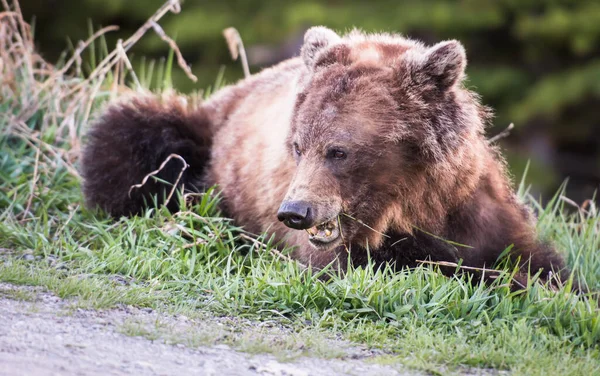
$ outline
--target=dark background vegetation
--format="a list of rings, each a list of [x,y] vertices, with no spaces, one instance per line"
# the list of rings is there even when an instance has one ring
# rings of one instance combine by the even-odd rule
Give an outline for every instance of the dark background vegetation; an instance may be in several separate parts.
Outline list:
[[[222,35],[223,28],[233,26],[238,29],[245,43],[253,72],[298,53],[304,30],[313,25],[325,25],[341,32],[356,27],[369,31],[401,32],[429,43],[452,38],[459,39],[466,46],[469,60],[467,85],[481,94],[484,104],[494,107],[496,115],[490,136],[499,133],[513,121],[515,128],[501,143],[507,154],[515,179],[520,179],[527,161],[532,160],[527,179],[534,184],[534,191],[546,198],[553,194],[564,179],[569,177],[568,196],[579,202],[592,196],[600,183],[600,0],[493,0],[289,1],[262,0],[211,1],[189,0],[183,3],[181,14],[167,16],[160,22],[166,32],[174,37],[199,80],[195,85],[177,67],[173,72],[174,87],[185,92],[204,89],[212,85],[223,66],[225,82],[234,82],[242,76],[239,62],[232,62]],[[68,47],[67,38],[73,41],[88,38],[91,26],[120,25],[120,31],[107,35],[109,49],[114,48],[117,38],[128,38],[165,0],[20,0],[26,19],[35,19],[36,41],[41,52],[52,62]],[[155,35],[148,34],[132,51],[136,62],[141,64],[141,56],[159,59],[168,54],[168,46]]]

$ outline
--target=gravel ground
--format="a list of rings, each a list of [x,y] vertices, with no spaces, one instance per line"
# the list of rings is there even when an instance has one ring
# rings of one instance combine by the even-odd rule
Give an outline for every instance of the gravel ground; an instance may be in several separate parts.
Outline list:
[[[159,321],[172,330],[181,333],[197,330],[198,326],[212,327],[224,325],[217,319],[199,322],[180,316],[170,316],[160,315],[155,312],[129,307],[98,311],[73,308],[73,301],[64,300],[35,288],[9,285],[0,282],[0,375],[162,375],[287,375],[291,376],[310,375],[416,375],[420,373],[367,362],[371,356],[366,350],[349,346],[343,341],[331,345],[347,349],[349,355],[343,359],[322,359],[303,356],[288,362],[281,362],[271,354],[250,354],[234,350],[226,345],[202,345],[191,347],[180,344],[172,345],[165,339],[125,335],[123,328],[129,323],[134,322],[138,325],[151,325]]]

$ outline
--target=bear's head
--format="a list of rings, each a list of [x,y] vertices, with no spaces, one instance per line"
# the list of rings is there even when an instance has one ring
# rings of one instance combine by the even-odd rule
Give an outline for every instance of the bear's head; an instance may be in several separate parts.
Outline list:
[[[466,61],[464,47],[457,41],[443,42],[430,47],[397,35],[381,34],[370,35],[354,31],[343,37],[324,27],[314,27],[306,33],[301,55],[306,68],[300,81],[288,142],[289,152],[297,164],[295,175],[277,216],[289,227],[306,231],[313,246],[326,250],[342,244],[378,247],[387,231],[409,232],[420,225],[434,232],[449,208],[472,192],[483,167],[476,154],[484,151],[483,125],[486,112],[479,104],[477,97],[462,86]]]

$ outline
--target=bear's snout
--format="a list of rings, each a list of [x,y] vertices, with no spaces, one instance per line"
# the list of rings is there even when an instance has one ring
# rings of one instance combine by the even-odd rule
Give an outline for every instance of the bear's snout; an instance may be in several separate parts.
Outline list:
[[[279,208],[277,216],[280,221],[290,228],[302,230],[310,228],[314,226],[314,210],[312,209],[310,204],[304,201],[284,201]]]

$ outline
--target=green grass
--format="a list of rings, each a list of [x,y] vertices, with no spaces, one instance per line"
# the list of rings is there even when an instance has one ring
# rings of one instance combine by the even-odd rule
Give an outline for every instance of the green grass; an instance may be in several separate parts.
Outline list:
[[[13,300],[31,302],[35,302],[37,298],[36,294],[30,291],[19,289],[0,289],[0,298],[8,298]]]
[[[394,362],[435,373],[460,370],[464,367],[492,368],[527,375],[545,374],[588,375],[600,373],[600,313],[596,299],[574,296],[568,285],[555,292],[533,283],[524,294],[511,293],[503,280],[491,286],[474,285],[461,278],[446,278],[432,268],[425,267],[393,273],[391,269],[351,268],[344,276],[331,271],[314,272],[277,258],[267,250],[272,247],[266,236],[260,239],[268,248],[242,241],[240,229],[218,213],[218,197],[211,191],[185,212],[173,214],[161,208],[149,210],[144,216],[114,221],[84,208],[77,171],[81,136],[102,103],[115,94],[109,75],[93,77],[84,83],[82,76],[56,74],[56,68],[48,67],[34,54],[33,45],[10,34],[0,36],[24,48],[0,52],[4,65],[0,80],[0,210],[0,281],[44,286],[61,297],[75,297],[83,307],[108,308],[122,303],[174,312],[235,316],[255,320],[274,320],[298,332],[325,333],[386,351],[389,355],[375,361]],[[560,194],[543,207],[521,188],[521,194],[538,213],[540,235],[555,242],[577,274],[593,290],[600,291],[600,215],[594,205],[568,211]],[[129,324],[122,331],[154,337],[155,333]],[[38,261],[21,260],[23,254],[38,256]],[[32,71],[31,67],[49,69]],[[261,348],[255,344],[247,348]]]

